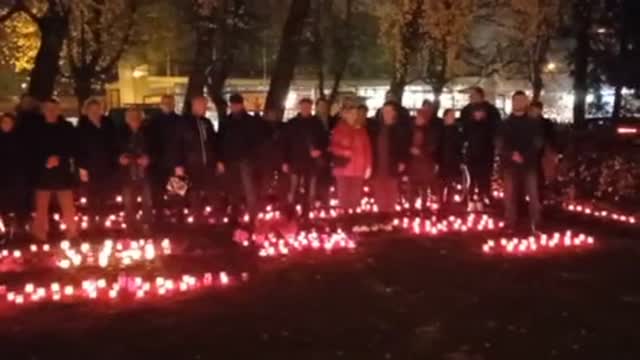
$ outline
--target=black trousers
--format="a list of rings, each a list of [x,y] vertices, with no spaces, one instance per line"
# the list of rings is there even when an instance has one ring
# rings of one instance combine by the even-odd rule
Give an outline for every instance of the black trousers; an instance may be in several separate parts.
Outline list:
[[[493,160],[483,159],[484,160],[470,161],[467,165],[470,177],[470,196],[474,196],[476,190],[481,199],[491,199],[491,181],[493,173]]]

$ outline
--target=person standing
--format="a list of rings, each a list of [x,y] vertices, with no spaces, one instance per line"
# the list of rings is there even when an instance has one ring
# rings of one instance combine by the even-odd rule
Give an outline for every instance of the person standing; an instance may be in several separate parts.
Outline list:
[[[151,117],[148,129],[149,141],[149,155],[151,159],[150,176],[150,180],[152,184],[152,190],[153,202],[158,210],[158,215],[162,214],[166,207],[164,196],[166,193],[166,188],[169,178],[173,175],[174,169],[172,162],[171,147],[175,140],[178,124],[181,118],[175,111],[175,96],[166,94],[161,97],[160,112]]]
[[[517,91],[512,98],[512,113],[504,122],[501,133],[501,158],[504,169],[506,224],[509,230],[515,231],[518,224],[518,209],[521,197],[517,190],[523,189],[528,199],[531,230],[535,232],[541,221],[541,209],[538,182],[538,170],[541,151],[544,145],[543,125],[536,119],[531,118],[528,114],[529,100],[526,94],[522,91]]]
[[[141,198],[142,210],[142,223],[144,233],[148,235],[153,216],[153,212],[150,177],[149,178],[150,152],[149,142],[143,127],[144,113],[136,107],[130,107],[125,114],[126,126],[118,138],[117,155],[118,153],[119,174],[128,230],[135,230],[138,225],[136,204],[139,196]]]
[[[174,139],[173,154],[174,174],[178,177],[186,177],[190,185],[187,194],[190,208],[193,213],[201,212],[205,206],[205,199],[212,203],[214,197],[217,163],[221,157],[217,151],[217,137],[211,120],[206,117],[208,102],[207,98],[203,96],[196,96],[191,101],[191,112],[178,122]]]
[[[89,212],[93,219],[98,216],[103,217],[107,215],[107,205],[115,199],[114,174],[117,167],[115,159],[117,158],[116,149],[116,131],[113,122],[104,115],[104,108],[102,102],[95,98],[87,100],[83,108],[83,115],[79,120],[77,128],[79,146],[78,151],[78,164],[80,180],[86,184],[86,188]]]
[[[370,139],[366,127],[366,111],[362,117],[362,111],[352,106],[344,108],[341,112],[342,119],[335,128],[331,140],[330,151],[334,158],[333,163],[333,173],[336,178],[338,198],[341,206],[346,209],[353,209],[357,207],[360,201],[364,182],[371,174],[372,159]]]
[[[220,171],[225,174],[228,192],[234,215],[238,215],[239,205],[244,199],[248,212],[253,215],[257,212],[257,198],[254,181],[254,164],[256,157],[256,153],[263,141],[260,121],[247,112],[244,103],[244,98],[239,94],[232,94],[230,98],[230,114],[221,121],[219,133],[219,152],[221,159],[218,165]]]
[[[443,115],[444,125],[442,131],[438,153],[439,171],[439,175],[442,186],[442,196],[441,194],[442,203],[446,205],[450,202],[455,184],[460,178],[461,171],[460,167],[462,162],[462,136],[457,122],[455,109],[446,109]]]
[[[436,152],[439,146],[440,136],[442,126],[441,120],[435,116],[435,110],[431,102],[426,101],[418,112],[414,120],[411,132],[411,138],[410,157],[408,167],[408,173],[410,181],[411,193],[411,197],[415,200],[422,198],[423,201],[427,200],[429,190],[434,197],[440,197],[440,191],[439,180],[436,175],[437,165]]]
[[[321,121],[324,128],[326,132],[331,133],[338,123],[338,116],[331,115],[331,108],[329,102],[326,98],[320,98],[316,101],[315,116]]]
[[[319,175],[326,164],[326,149],[328,145],[328,134],[325,130],[320,119],[312,114],[313,102],[306,97],[299,102],[299,112],[296,117],[289,120],[285,128],[284,147],[284,160],[283,171],[290,174],[290,187],[287,200],[291,205],[295,204],[301,191],[305,194],[302,200],[303,208],[307,212],[312,206],[316,199],[316,192]]]
[[[332,174],[331,159],[331,155],[329,151],[325,151],[324,163],[320,170],[317,183],[317,194],[316,198],[324,203],[328,203],[332,186],[334,186],[335,182]],[[322,122],[325,133],[325,139],[330,139],[333,131],[337,125],[340,116],[331,114],[331,106],[328,99],[320,97],[316,102],[315,114],[320,120]]]
[[[374,121],[370,123],[369,130],[373,156],[372,177],[373,192],[379,209],[384,213],[392,213],[399,199],[399,179],[406,171],[409,158],[410,136],[405,126],[399,123],[397,108],[395,103],[387,102],[381,110],[382,122]]]
[[[35,238],[40,241],[46,241],[49,233],[49,210],[51,199],[54,195],[62,212],[62,218],[66,227],[66,234],[68,238],[73,239],[78,235],[75,217],[76,213],[72,188],[75,182],[75,169],[74,164],[76,151],[75,146],[77,139],[73,126],[62,117],[59,102],[54,99],[47,99],[42,105],[43,120],[34,133],[34,143],[38,145],[35,151],[35,168],[37,169],[35,179],[35,216],[32,231]]]
[[[0,220],[4,226],[5,236],[8,240],[14,238],[15,233],[20,231],[25,226],[29,216],[28,197],[26,181],[26,160],[25,145],[16,129],[16,118],[11,114],[6,113],[0,116],[0,163],[3,169],[0,173]]]
[[[529,116],[539,122],[542,127],[544,136],[544,145],[541,151],[541,157],[539,173],[540,177],[540,186],[543,191],[545,186],[554,180],[557,174],[558,162],[558,149],[553,122],[548,118],[544,117],[543,113],[544,107],[543,103],[539,101],[533,101],[529,107]]]
[[[280,110],[271,109],[262,117],[262,128],[263,134],[261,135],[264,140],[261,145],[256,158],[257,160],[255,169],[258,173],[259,191],[258,191],[260,199],[265,205],[269,205],[275,200],[283,200],[288,193],[283,180],[282,165],[284,161],[283,144],[284,130],[285,125],[281,120]]]
[[[501,117],[497,108],[486,100],[484,90],[479,87],[473,87],[470,94],[470,104],[462,109],[461,114],[464,141],[466,145],[466,163],[470,178],[469,201],[470,209],[482,210],[484,206],[489,204],[491,200],[491,181],[494,169],[495,155],[495,145],[498,131],[501,121]],[[474,198],[477,192],[478,198]]]

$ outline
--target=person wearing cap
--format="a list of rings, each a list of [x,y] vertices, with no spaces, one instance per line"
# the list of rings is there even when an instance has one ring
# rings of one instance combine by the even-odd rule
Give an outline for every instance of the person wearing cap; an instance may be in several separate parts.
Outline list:
[[[218,150],[221,159],[218,165],[219,171],[225,175],[230,204],[237,215],[238,205],[244,200],[246,208],[250,214],[255,214],[257,210],[257,202],[256,185],[254,181],[254,169],[257,152],[264,139],[261,121],[247,112],[244,103],[244,98],[239,94],[234,94],[229,97],[230,107],[230,112],[220,123]]]
[[[463,138],[466,145],[466,164],[470,175],[469,206],[471,210],[482,210],[484,206],[489,204],[491,199],[491,181],[493,173],[495,157],[495,148],[498,130],[501,122],[501,117],[497,108],[486,100],[484,90],[479,87],[473,87],[470,93],[470,104],[463,108],[461,115],[463,130]]]
[[[293,204],[297,201],[303,187],[304,198],[302,202],[304,210],[309,210],[316,198],[316,188],[320,172],[325,165],[325,156],[329,141],[328,134],[324,129],[322,121],[312,114],[313,102],[308,97],[299,101],[299,113],[286,123],[284,141],[284,163],[283,168],[284,172],[290,174],[290,189],[287,199],[289,204]]]

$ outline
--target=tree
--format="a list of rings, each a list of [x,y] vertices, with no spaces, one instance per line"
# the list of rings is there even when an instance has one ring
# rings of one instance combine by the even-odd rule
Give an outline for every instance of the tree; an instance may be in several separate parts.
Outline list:
[[[183,112],[188,113],[190,110],[190,102],[193,97],[203,95],[206,82],[206,72],[211,63],[211,59],[213,52],[213,39],[215,32],[215,12],[217,5],[217,0],[192,0],[191,3],[193,19],[193,24],[195,32],[195,49],[194,60],[189,75],[184,104]]]
[[[574,82],[573,88],[574,92],[574,105],[573,109],[574,125],[579,128],[583,126],[586,118],[586,99],[589,87],[588,77],[591,52],[591,34],[593,21],[594,1],[590,0],[574,0],[572,12],[574,27],[574,34],[576,45],[572,55]]]
[[[311,0],[292,0],[289,9],[287,19],[283,28],[280,46],[275,66],[273,70],[265,107],[265,112],[272,110],[280,111],[284,110],[284,104],[288,95],[290,86],[302,47],[305,25],[311,9]]]
[[[7,65],[11,66],[15,72],[28,72],[33,68],[35,57],[40,46],[40,34],[37,25],[25,14],[20,12],[3,22],[0,26],[0,38],[3,44],[2,48],[0,48],[0,62]]]
[[[385,0],[378,8],[377,14],[380,20],[380,38],[386,49],[392,65],[393,71],[391,76],[390,91],[396,99],[402,99],[404,89],[408,82],[408,77],[410,65],[412,58],[420,47],[423,40],[422,23],[425,6],[425,0]]]
[[[67,76],[73,81],[75,94],[80,108],[87,99],[104,86],[105,80],[114,74],[117,65],[129,43],[135,21],[135,16],[137,9],[137,0],[77,0],[71,10],[69,35],[65,45],[65,52],[68,71]]]
[[[498,21],[506,30],[506,35],[510,37],[511,45],[513,52],[512,64],[517,68],[516,72],[525,74],[532,87],[534,100],[539,100],[544,86],[544,81],[543,77],[549,60],[548,57],[553,39],[557,37],[561,26],[561,14],[564,9],[565,1],[557,0],[509,0],[509,17],[502,16]],[[508,19],[506,23],[503,19]]]

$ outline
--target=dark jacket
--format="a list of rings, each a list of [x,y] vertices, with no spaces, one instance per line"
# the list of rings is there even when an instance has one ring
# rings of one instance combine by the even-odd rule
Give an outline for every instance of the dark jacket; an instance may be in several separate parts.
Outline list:
[[[229,164],[250,161],[254,161],[258,150],[263,140],[263,128],[259,119],[246,112],[238,114],[230,114],[221,121],[219,133],[219,142],[218,151],[224,163]]]
[[[181,166],[185,168],[188,176],[192,177],[206,174],[212,174],[215,172],[216,164],[219,160],[219,155],[216,151],[217,141],[217,137],[210,119],[203,117],[197,118],[192,115],[187,115],[178,122],[177,129],[175,136],[173,150],[173,162],[174,166]]]
[[[164,172],[170,171],[173,167],[171,151],[171,147],[175,140],[178,124],[182,118],[177,113],[173,112],[168,114],[161,112],[150,119],[147,130],[149,145],[149,154],[152,159],[153,165],[152,167],[155,171]]]
[[[390,168],[387,175],[396,176],[401,175],[398,171],[398,166],[400,163],[407,165],[410,158],[409,152],[411,136],[408,127],[397,123],[388,127],[389,145],[388,149],[389,163]],[[384,125],[377,120],[369,121],[368,129],[373,157],[372,168],[373,172],[373,176],[379,175],[377,163],[380,159],[379,148],[379,137]]]
[[[23,140],[15,127],[11,132],[7,133],[0,131],[0,169],[0,191],[11,191],[18,186],[22,186],[26,178],[26,172],[27,158],[25,151],[28,147]]]
[[[116,156],[116,130],[112,121],[107,117],[103,117],[100,127],[93,124],[87,117],[83,116],[79,120],[77,128],[78,146],[78,168],[88,170],[89,173],[90,183],[110,183],[112,175],[117,167]]]
[[[437,162],[437,152],[439,145],[441,135],[441,120],[437,118],[430,120],[430,123],[423,126],[413,126],[411,130],[410,141],[410,149],[415,148],[419,151],[418,155],[410,152],[409,171],[409,175],[414,178],[422,178],[429,177],[435,170],[435,166]]]
[[[329,135],[326,135],[330,137],[330,133],[334,130],[338,123],[339,119],[340,118],[336,115],[331,115],[325,120],[323,120],[318,114],[314,115],[320,119],[320,120],[323,126],[323,127],[328,134]]]
[[[70,189],[75,185],[76,179],[75,163],[77,141],[76,132],[72,124],[62,118],[61,117],[57,123],[46,123],[43,119],[39,124],[34,135],[34,143],[39,145],[35,148],[34,165],[36,170],[35,177],[35,183],[36,189],[43,190],[65,190]],[[60,157],[59,166],[49,169],[46,168],[47,161],[51,155]]]
[[[541,151],[544,145],[544,128],[541,122],[526,115],[518,116],[512,114],[507,118],[502,126],[501,133],[501,141],[502,145],[501,158],[503,166],[507,168],[517,166],[534,169],[539,167]],[[519,152],[524,159],[524,163],[520,165],[516,163],[511,159],[514,152]]]
[[[16,131],[23,144],[32,145],[25,147],[24,154],[27,185],[31,186],[34,184],[35,178],[39,170],[35,165],[35,157],[37,154],[36,147],[34,141],[37,131],[40,127],[43,121],[42,115],[38,112],[34,111],[17,111]]]
[[[319,118],[315,116],[304,118],[300,115],[289,120],[285,126],[283,139],[284,153],[284,161],[291,166],[292,171],[296,173],[309,171],[320,168],[325,157],[321,155],[318,159],[313,159],[310,154],[311,150],[316,150],[320,151],[324,154],[327,149],[329,141],[328,133]]]
[[[119,170],[118,173],[120,182],[124,184],[132,182],[141,182],[148,179],[148,167],[144,167],[136,162],[144,156],[149,157],[150,149],[150,145],[148,133],[148,129],[142,128],[135,133],[127,126],[119,132],[117,142],[117,158]],[[119,163],[119,158],[123,155],[129,158],[129,165],[125,166]]]
[[[256,158],[257,164],[262,171],[267,172],[271,172],[279,170],[284,162],[284,131],[286,124],[280,121],[274,121],[274,122],[261,119],[262,132],[261,136],[263,140],[259,148],[258,154]]]
[[[462,160],[462,134],[458,124],[452,124],[454,125],[443,126],[438,153],[440,170],[443,175],[448,176],[458,173]]]
[[[463,128],[463,139],[467,146],[466,155],[468,162],[492,162],[495,154],[495,142],[501,121],[501,117],[497,108],[488,102],[467,105],[462,111],[461,117]],[[481,109],[485,111],[488,116],[482,121],[475,121],[472,116],[475,109]]]

